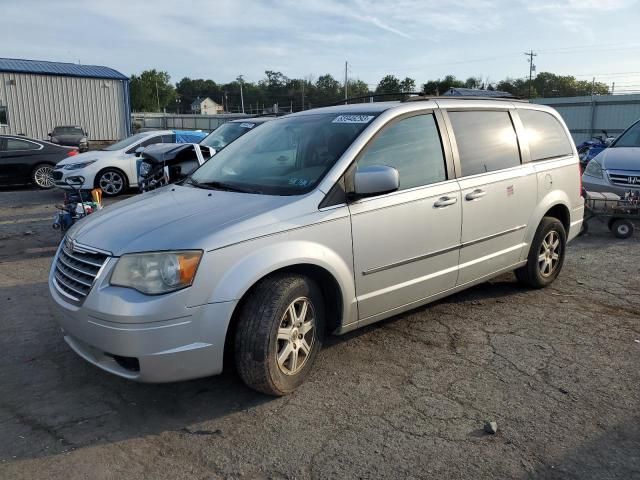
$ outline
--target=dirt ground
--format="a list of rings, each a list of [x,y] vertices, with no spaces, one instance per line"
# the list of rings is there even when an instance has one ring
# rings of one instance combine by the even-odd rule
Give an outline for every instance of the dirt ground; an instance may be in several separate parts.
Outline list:
[[[184,383],[157,385],[138,384],[107,374],[83,361],[66,346],[55,323],[45,279],[59,236],[50,226],[59,191],[0,190],[0,479],[20,479],[343,478],[548,478],[577,479],[640,478],[640,239],[616,240],[605,228],[592,225],[590,233],[571,244],[564,269],[554,286],[540,291],[523,290],[509,274],[437,303],[330,341],[318,358],[314,373],[302,389],[285,398],[273,399],[248,390],[233,373]],[[497,421],[498,431],[494,436],[482,432],[485,421]]]

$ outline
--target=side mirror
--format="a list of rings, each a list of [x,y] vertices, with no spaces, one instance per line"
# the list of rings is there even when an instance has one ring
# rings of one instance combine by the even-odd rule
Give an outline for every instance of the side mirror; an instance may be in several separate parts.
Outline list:
[[[140,146],[135,149],[135,155],[136,157],[140,157],[145,148],[145,147]]]
[[[357,169],[354,176],[354,193],[356,198],[366,197],[388,193],[398,190],[399,186],[399,173],[395,168],[383,165],[375,165],[373,166],[368,166]]]
[[[50,137],[53,135],[52,132],[49,132],[47,135]]]

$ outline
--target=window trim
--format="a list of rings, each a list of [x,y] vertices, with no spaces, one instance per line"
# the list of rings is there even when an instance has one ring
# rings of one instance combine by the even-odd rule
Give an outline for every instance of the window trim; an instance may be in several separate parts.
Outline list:
[[[447,128],[449,132],[451,147],[453,151],[456,179],[466,179],[484,176],[522,167],[528,163],[530,156],[528,146],[520,139],[524,129],[519,118],[513,113],[517,110],[512,106],[506,106],[504,107],[474,107],[462,108],[458,107],[442,109],[443,114]],[[479,173],[472,175],[462,175],[462,169],[460,159],[460,155],[452,123],[448,112],[505,112],[508,114],[515,133],[520,164],[486,172]]]
[[[8,152],[25,152],[42,150],[44,147],[44,145],[25,138],[20,138],[13,136],[4,137],[5,141],[6,150],[3,151]],[[8,149],[8,140],[16,140],[20,142],[24,142],[30,144],[36,145],[38,148],[20,149],[11,149],[13,150]]]
[[[353,159],[339,179],[336,183],[344,182],[346,186],[353,185],[353,178],[346,178],[355,174],[357,162],[365,152],[371,143],[377,139],[386,129],[407,118],[423,115],[433,115],[440,138],[445,170],[445,180],[425,185],[418,186],[374,196],[355,200],[358,202],[363,202],[391,196],[415,191],[455,180],[455,175],[453,159],[453,154],[447,128],[445,122],[441,109],[435,107],[408,112],[398,115],[390,119],[376,131],[355,155]],[[330,206],[337,206],[350,203],[347,197],[344,203],[331,203],[325,202],[329,194],[328,193],[318,207],[321,208],[326,208]],[[347,196],[349,188],[345,188]],[[333,186],[329,191],[333,190]]]

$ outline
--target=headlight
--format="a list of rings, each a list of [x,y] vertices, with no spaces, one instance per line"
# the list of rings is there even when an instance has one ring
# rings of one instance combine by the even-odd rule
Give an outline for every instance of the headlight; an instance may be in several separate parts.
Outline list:
[[[150,164],[146,162],[142,162],[140,166],[140,175],[143,176],[147,176],[149,173],[151,169],[151,164]]]
[[[162,252],[131,254],[126,254],[119,258],[110,280],[111,285],[131,288],[150,295],[166,293],[181,289],[190,286],[193,282],[203,251],[179,251],[175,252]]]
[[[585,169],[584,173],[585,175],[601,179],[603,178],[603,173],[602,168],[599,162],[594,159],[590,161]]]
[[[59,143],[59,139],[58,141],[57,137],[51,137],[51,142],[54,143]]]
[[[66,170],[75,170],[84,168],[96,162],[96,160],[92,160],[86,162],[70,164],[65,165],[64,168]]]

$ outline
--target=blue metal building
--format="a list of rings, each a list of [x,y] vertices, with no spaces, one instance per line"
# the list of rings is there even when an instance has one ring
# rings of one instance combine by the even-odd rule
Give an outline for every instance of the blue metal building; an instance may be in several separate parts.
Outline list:
[[[131,132],[131,118],[129,80],[125,75],[108,67],[32,60],[0,58],[0,133],[21,134],[37,138],[46,139],[48,134],[56,125],[79,125],[89,132],[89,139],[95,141],[114,141],[125,137]]]

